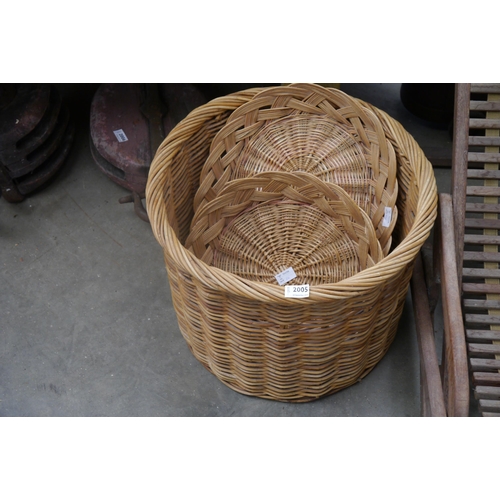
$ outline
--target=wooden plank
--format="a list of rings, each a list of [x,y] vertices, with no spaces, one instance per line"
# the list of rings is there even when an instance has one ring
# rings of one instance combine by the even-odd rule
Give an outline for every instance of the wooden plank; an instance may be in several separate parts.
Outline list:
[[[491,315],[473,314],[465,314],[465,320],[467,323],[480,324],[496,325],[500,325],[500,316]]]
[[[492,94],[500,93],[500,84],[496,83],[471,83],[470,86],[470,92],[477,93],[482,93],[487,94],[494,93]]]
[[[470,103],[470,110],[485,111],[500,111],[500,102],[490,101],[483,101],[471,100]]]
[[[464,234],[464,244],[489,245],[500,245],[500,236],[496,235],[480,235]]]
[[[495,300],[483,300],[469,299],[465,299],[463,302],[464,308],[481,309],[500,309],[500,302]]]
[[[485,417],[500,417],[500,411],[499,413],[489,412],[482,412],[482,416]]]
[[[496,386],[500,387],[500,373],[496,372],[474,372],[472,376],[472,380],[474,385],[485,385]]]
[[[458,271],[458,284],[461,285],[462,275],[461,276],[463,249],[464,221],[465,217],[467,174],[467,161],[469,130],[470,98],[471,83],[457,83],[455,87],[454,116],[452,160],[452,164],[451,193],[453,201],[453,215],[454,237],[456,257],[456,264]]]
[[[420,356],[421,386],[422,412],[423,416],[446,416],[446,410],[441,377],[436,349],[433,324],[431,318],[427,292],[421,256],[418,254],[415,264],[411,282],[412,301],[416,326],[417,340]]]
[[[492,196],[496,197],[500,196],[500,187],[482,186],[467,186],[466,193],[469,196]]]
[[[467,212],[476,213],[500,213],[500,205],[498,204],[473,203],[466,203],[465,207]]]
[[[495,163],[500,163],[500,153],[490,153],[472,152],[468,152],[468,162]]]
[[[500,137],[475,136],[469,136],[469,140],[468,142],[470,146],[500,146]]]
[[[482,294],[489,294],[491,293],[496,294],[500,294],[500,284],[493,284],[471,283],[463,283],[462,287],[463,293]]]
[[[478,269],[474,268],[463,268],[463,276],[470,278],[500,278],[500,269],[486,269],[482,268]]]
[[[454,218],[452,198],[449,194],[441,193],[439,197],[439,211],[438,215],[439,227],[438,247],[434,250],[440,253],[439,261],[440,265],[442,307],[444,328],[443,357],[443,383],[446,400],[446,407],[448,416],[468,416],[469,410],[469,384],[467,352],[463,319],[462,318],[460,281],[457,266],[454,231]]]
[[[494,359],[470,358],[469,360],[472,371],[496,371],[500,370],[500,360]]]
[[[474,394],[476,399],[477,399],[500,400],[500,387],[490,386],[482,386],[480,385],[475,387]]]
[[[466,329],[466,337],[468,341],[482,341],[480,340],[489,341],[500,341],[500,331],[490,330],[478,330]]]
[[[470,354],[479,355],[496,355],[500,354],[500,344],[483,344],[470,343],[468,346],[468,350]]]
[[[470,179],[482,179],[486,178],[491,179],[500,179],[500,170],[495,170],[475,169],[468,169],[467,172],[467,177]]]
[[[500,262],[500,253],[494,252],[472,252],[466,251],[468,252],[464,252],[464,258],[463,256],[464,261],[485,262]]]
[[[500,219],[489,219],[475,218],[477,219],[470,218],[466,218],[465,221],[465,227],[471,229],[471,228],[484,229],[500,229]]]
[[[472,129],[500,129],[500,120],[494,119],[470,119],[469,122],[469,128]]]
[[[499,411],[500,411],[500,400],[496,400],[480,399],[479,401],[479,405],[482,410]]]

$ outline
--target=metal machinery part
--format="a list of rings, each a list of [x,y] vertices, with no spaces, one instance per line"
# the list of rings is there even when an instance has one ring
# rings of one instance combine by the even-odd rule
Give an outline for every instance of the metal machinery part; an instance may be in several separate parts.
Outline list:
[[[74,139],[74,128],[68,109],[63,104],[56,88],[49,84],[0,84],[0,186],[3,197],[9,202],[13,203],[22,201],[29,195],[49,181],[62,166],[67,157]]]
[[[136,214],[144,221],[150,222],[141,200],[144,198],[149,168],[157,149],[173,127],[193,109],[205,103],[206,99],[199,89],[191,84],[102,84],[96,92],[92,101],[90,115],[90,147],[93,158],[100,170],[116,183],[132,193],[119,199],[120,203],[133,202]]]

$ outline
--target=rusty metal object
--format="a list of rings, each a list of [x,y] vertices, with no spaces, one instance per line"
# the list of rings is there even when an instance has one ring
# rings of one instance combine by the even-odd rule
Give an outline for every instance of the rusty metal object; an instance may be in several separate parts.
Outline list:
[[[17,142],[24,138],[35,129],[44,115],[49,105],[51,89],[50,85],[46,84],[0,84],[0,152],[9,151],[16,147]],[[0,161],[4,162],[1,152],[0,154]]]
[[[74,128],[68,109],[62,105],[61,98],[55,87],[47,84],[5,84],[0,87],[0,187],[4,198],[10,202],[21,202],[30,194],[44,185],[63,165],[71,147],[74,137]]]
[[[150,221],[141,201],[144,197],[149,168],[157,149],[170,130],[193,109],[205,103],[206,99],[196,87],[190,84],[103,84],[98,88],[91,105],[90,128],[90,148],[93,159],[102,172],[119,185],[130,191],[131,195],[120,198],[120,203],[133,202],[136,214],[143,220]]]
[[[128,203],[133,202],[135,211],[138,216],[144,221],[149,222],[149,218],[145,209],[142,203],[142,199],[138,193],[133,192],[132,194],[126,196],[119,199],[119,203]]]

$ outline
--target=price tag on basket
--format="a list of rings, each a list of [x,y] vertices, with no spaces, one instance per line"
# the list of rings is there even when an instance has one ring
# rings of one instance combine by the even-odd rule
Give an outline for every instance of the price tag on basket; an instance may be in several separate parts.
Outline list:
[[[389,227],[391,223],[392,219],[392,208],[390,207],[385,207],[383,220],[382,221],[382,226],[385,227]]]
[[[291,285],[285,286],[285,297],[294,298],[305,298],[309,297],[309,284],[306,284],[302,285]]]
[[[289,281],[297,277],[292,267],[290,267],[275,276],[277,281],[279,285],[283,285]]]

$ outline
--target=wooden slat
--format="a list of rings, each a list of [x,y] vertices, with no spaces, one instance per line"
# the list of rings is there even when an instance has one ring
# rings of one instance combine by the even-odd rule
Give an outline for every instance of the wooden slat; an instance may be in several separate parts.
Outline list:
[[[500,302],[495,300],[483,300],[469,299],[465,299],[463,302],[464,308],[481,309],[500,309]]]
[[[466,193],[469,196],[492,196],[496,197],[500,196],[500,187],[484,186],[467,186]]]
[[[471,203],[466,203],[466,212],[483,213],[500,213],[500,205],[498,204]]]
[[[470,86],[470,92],[473,93],[480,93],[489,94],[494,93],[492,94],[500,93],[500,84],[496,83],[471,83]]]
[[[498,170],[471,169],[467,169],[467,177],[470,179],[482,179],[486,178],[491,179],[500,179],[500,171]]]
[[[465,321],[468,323],[477,324],[500,325],[500,316],[493,315],[471,314],[465,314]]]
[[[469,138],[468,142],[470,146],[500,146],[500,137],[475,136],[469,136]]]
[[[500,269],[486,269],[480,268],[482,269],[470,268],[463,268],[463,277],[474,278],[500,278]]]
[[[500,354],[500,344],[483,344],[469,343],[468,346],[469,353],[472,355],[496,355]]]
[[[456,83],[455,88],[454,116],[452,159],[451,186],[451,193],[453,201],[453,219],[456,259],[455,259],[458,272],[458,283],[460,288],[462,277],[461,271],[462,267],[464,225],[466,198],[465,192],[467,183],[467,154],[468,150],[470,103],[470,83]]]
[[[471,283],[463,283],[462,287],[463,293],[482,294],[500,294],[500,284],[493,284]]]
[[[500,368],[500,360],[494,359],[470,358],[469,360],[472,371],[498,371]]]
[[[479,385],[475,387],[474,393],[476,398],[477,399],[500,400],[500,387],[490,386],[483,386]]]
[[[485,417],[500,417],[500,412],[496,413],[492,412],[482,412],[482,416]]]
[[[487,411],[487,410],[494,411],[500,411],[500,400],[479,399],[479,405],[481,409]]]
[[[471,228],[484,229],[500,229],[500,219],[496,219],[467,218],[465,221],[465,227],[471,229]]]
[[[485,385],[496,386],[500,387],[500,373],[496,372],[474,372],[472,376],[473,384],[476,385]]]
[[[480,119],[474,118],[469,120],[469,125],[470,129],[500,129],[500,120],[494,119]]]
[[[452,198],[449,194],[439,193],[438,232],[437,249],[439,253],[439,266],[441,281],[441,292],[444,330],[443,339],[443,382],[447,413],[449,417],[458,416],[469,416],[469,383],[467,353],[464,326],[462,317],[460,280],[458,276],[458,271],[455,245],[454,218]]]
[[[500,236],[494,235],[489,235],[465,234],[464,237],[464,244],[487,245],[500,245]]]
[[[420,375],[422,416],[446,416],[446,410],[441,377],[440,373],[433,327],[428,298],[421,255],[418,254],[415,264],[411,284],[412,301],[416,326],[417,341],[420,355]]]
[[[463,261],[483,262],[500,262],[500,254],[495,252],[464,252]],[[491,293],[496,293],[495,291]]]
[[[471,110],[482,111],[500,111],[500,102],[490,101],[483,101],[471,100],[470,103],[470,108]]]
[[[500,153],[489,153],[473,152],[468,152],[468,162],[495,163],[500,163]]]
[[[500,341],[500,331],[490,330],[477,330],[468,329],[466,332],[466,337],[468,341],[482,341],[480,340],[489,341]]]

